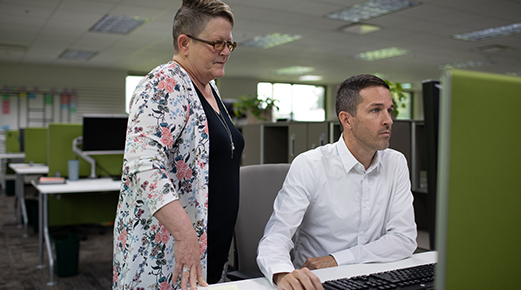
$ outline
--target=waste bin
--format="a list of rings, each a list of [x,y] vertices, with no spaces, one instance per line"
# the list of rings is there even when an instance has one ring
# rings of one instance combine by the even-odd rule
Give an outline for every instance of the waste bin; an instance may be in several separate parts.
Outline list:
[[[55,255],[54,259],[55,263],[55,271],[58,277],[67,277],[76,275],[78,271],[79,249],[79,238],[77,234],[71,233],[64,234],[58,234],[51,236],[54,243],[54,251]]]
[[[34,199],[26,198],[25,200],[26,208],[28,219],[28,224],[32,226],[33,227],[33,231],[34,233],[38,233],[39,229],[39,213],[38,200]]]
[[[5,192],[7,196],[14,196],[15,194],[15,180],[6,180],[5,183],[6,189],[5,187]]]

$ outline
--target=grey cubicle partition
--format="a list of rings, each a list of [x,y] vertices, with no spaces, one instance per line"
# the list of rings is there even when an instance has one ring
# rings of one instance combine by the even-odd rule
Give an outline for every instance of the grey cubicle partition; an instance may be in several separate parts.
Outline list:
[[[441,81],[440,131],[438,175],[437,248],[439,253],[436,283],[436,289],[518,289],[517,276],[520,268],[521,248],[521,232],[518,225],[521,220],[521,149],[520,119],[521,97],[521,78],[502,75],[455,70],[445,72]]]

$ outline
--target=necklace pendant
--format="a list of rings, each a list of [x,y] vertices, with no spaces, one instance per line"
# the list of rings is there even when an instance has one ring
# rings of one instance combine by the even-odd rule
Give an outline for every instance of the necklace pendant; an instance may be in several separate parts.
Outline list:
[[[235,143],[231,142],[231,157],[233,160],[233,154],[235,149],[234,144]]]

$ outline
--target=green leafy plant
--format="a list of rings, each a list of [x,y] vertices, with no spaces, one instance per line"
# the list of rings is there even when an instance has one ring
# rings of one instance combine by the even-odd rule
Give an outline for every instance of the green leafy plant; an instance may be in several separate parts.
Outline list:
[[[259,96],[246,95],[248,96],[240,96],[238,100],[234,104],[234,114],[239,118],[244,115],[249,111],[256,117],[261,120],[267,121],[265,120],[267,119],[261,116],[263,111],[277,109],[275,110],[279,110],[279,108],[276,104],[277,100],[272,98],[268,98],[264,100],[257,97]]]
[[[393,103],[396,109],[400,107],[405,108],[405,104],[402,102],[408,97],[404,94],[402,84],[397,82],[393,82],[386,80],[384,80],[389,86],[392,97]],[[398,114],[398,110],[395,110],[396,114]]]

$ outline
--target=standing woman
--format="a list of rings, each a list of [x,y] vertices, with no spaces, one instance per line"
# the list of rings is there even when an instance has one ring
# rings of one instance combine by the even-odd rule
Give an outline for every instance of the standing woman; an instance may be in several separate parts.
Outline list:
[[[131,101],[123,168],[122,185],[114,228],[114,268],[113,289],[186,289],[189,284],[191,289],[220,281],[224,276],[239,204],[239,169],[244,140],[239,131],[234,127],[222,102],[213,80],[224,76],[224,66],[237,44],[231,40],[234,19],[229,6],[219,0],[184,0],[173,22],[174,61],[155,67],[138,85]]]

